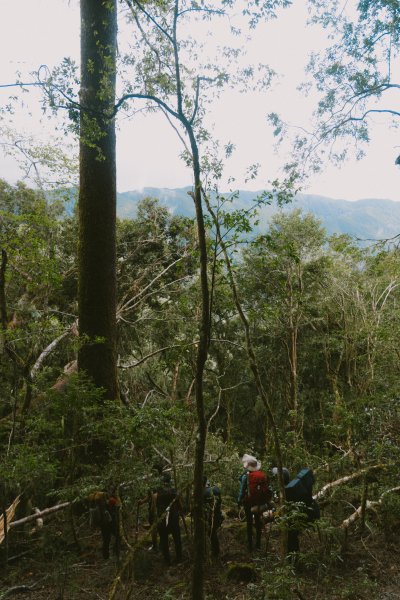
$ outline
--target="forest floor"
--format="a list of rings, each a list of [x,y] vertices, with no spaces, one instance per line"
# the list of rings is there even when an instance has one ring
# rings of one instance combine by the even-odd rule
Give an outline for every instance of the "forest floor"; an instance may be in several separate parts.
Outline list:
[[[345,553],[334,534],[315,529],[301,534],[302,553],[295,564],[282,564],[279,558],[279,534],[274,526],[266,532],[262,550],[251,554],[246,551],[246,539],[245,524],[237,520],[226,519],[220,531],[221,557],[217,560],[209,560],[206,569],[206,596],[208,600],[400,600],[400,545],[395,537],[391,544],[377,531],[366,530],[365,536],[350,534]],[[114,600],[181,600],[189,598],[191,567],[190,555],[185,550],[183,563],[166,568],[160,554],[149,549],[150,543],[146,541],[133,555],[126,545],[118,562],[113,555],[109,560],[102,559],[100,534],[86,529],[79,529],[79,551],[72,539],[66,540],[63,532],[65,524],[59,516],[47,524],[40,533],[33,533],[27,542],[26,531],[19,540],[10,540],[9,556],[10,560],[7,570],[1,568],[0,600],[7,598],[18,600],[109,600],[114,589]],[[188,546],[184,536],[184,549]]]

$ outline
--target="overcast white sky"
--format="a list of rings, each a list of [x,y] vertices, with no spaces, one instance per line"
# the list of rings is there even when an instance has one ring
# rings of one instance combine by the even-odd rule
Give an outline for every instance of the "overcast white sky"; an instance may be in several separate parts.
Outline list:
[[[303,69],[310,51],[323,47],[326,34],[305,27],[306,11],[306,0],[294,0],[294,6],[261,30],[254,41],[252,50],[258,62],[266,62],[283,75],[270,93],[255,95],[228,94],[214,106],[212,119],[215,123],[215,135],[224,142],[233,141],[237,149],[229,164],[227,175],[232,174],[237,178],[237,188],[259,189],[267,186],[267,181],[275,178],[284,158],[282,149],[277,155],[273,151],[274,140],[266,119],[267,113],[275,111],[295,125],[305,125],[313,104],[313,98],[306,99],[294,89],[304,78]],[[79,62],[79,12],[77,0],[19,0],[15,2],[0,0],[0,83],[5,84],[14,81],[16,69],[27,73],[44,63],[51,67],[61,61],[64,56],[71,56]],[[123,191],[147,187],[179,187],[191,184],[191,174],[179,158],[180,143],[163,116],[138,116],[131,120],[120,120],[118,136],[118,190]],[[377,121],[373,137],[365,158],[361,161],[350,160],[340,169],[330,167],[312,178],[305,192],[352,200],[363,198],[384,198],[400,200],[400,169],[395,167],[394,160],[399,153],[396,133]],[[40,138],[54,131],[54,123],[38,124],[37,109],[33,116],[18,116],[15,123],[19,130],[31,131]],[[0,156],[0,176],[13,183],[18,178],[15,162]],[[245,185],[243,175],[246,167],[253,162],[263,163],[259,178]],[[0,90],[0,104],[7,101],[10,90]],[[34,93],[32,99],[26,98],[27,109],[35,106]]]

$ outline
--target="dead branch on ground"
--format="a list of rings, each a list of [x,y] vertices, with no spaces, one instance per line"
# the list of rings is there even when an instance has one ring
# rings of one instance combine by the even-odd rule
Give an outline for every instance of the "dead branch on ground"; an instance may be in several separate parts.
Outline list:
[[[365,511],[370,510],[375,511],[381,507],[386,495],[393,493],[400,492],[400,486],[398,486],[393,488],[389,489],[384,492],[377,501],[371,501],[367,500],[365,504]],[[347,530],[350,526],[353,523],[360,517],[363,511],[363,504],[358,509],[351,514],[348,518],[344,520],[340,526],[340,530],[341,529]]]
[[[324,486],[313,496],[314,500],[320,500],[325,497],[330,490],[338,485],[342,485],[360,477],[361,476],[370,473],[371,471],[384,469],[388,466],[384,464],[377,464],[362,469],[353,474],[342,477],[334,481],[329,483]]]

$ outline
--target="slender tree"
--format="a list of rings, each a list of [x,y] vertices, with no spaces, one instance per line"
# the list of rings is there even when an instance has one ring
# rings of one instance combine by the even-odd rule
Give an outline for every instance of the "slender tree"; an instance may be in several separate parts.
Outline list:
[[[193,37],[194,25],[198,28],[218,17],[228,17],[228,10],[234,6],[248,21],[250,28],[254,28],[260,19],[274,16],[276,8],[289,4],[286,0],[271,2],[250,1],[245,3],[228,1],[216,8],[213,2],[206,2],[188,4],[179,0],[145,3],[138,0],[126,0],[130,20],[135,26],[136,36],[133,43],[135,61],[130,53],[124,60],[127,70],[134,66],[133,71],[126,84],[126,92],[116,104],[116,111],[129,100],[145,101],[152,112],[157,108],[162,111],[177,132],[185,148],[184,157],[192,170],[193,188],[191,194],[195,207],[197,227],[200,285],[200,313],[195,372],[195,391],[198,426],[196,440],[194,479],[194,557],[192,583],[192,600],[204,600],[204,588],[205,531],[203,513],[203,465],[207,431],[204,403],[204,371],[209,349],[211,324],[209,282],[208,253],[202,198],[204,167],[210,157],[201,155],[201,142],[210,138],[203,125],[206,101],[217,95],[226,84],[240,88],[250,85],[250,76],[254,71],[237,64],[235,72],[232,66],[240,51],[236,48],[221,48],[217,58],[210,59],[199,37]],[[258,65],[258,86],[269,86],[272,71],[265,65]]]

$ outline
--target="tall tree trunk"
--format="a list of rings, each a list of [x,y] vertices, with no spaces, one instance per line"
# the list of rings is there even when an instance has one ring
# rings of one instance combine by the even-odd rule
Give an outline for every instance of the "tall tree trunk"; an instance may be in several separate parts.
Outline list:
[[[79,262],[79,330],[82,344],[78,356],[79,370],[87,373],[96,386],[104,388],[106,398],[113,399],[117,397],[116,352],[116,170],[114,109],[115,101],[117,11],[117,0],[81,0],[81,75],[80,160],[79,223],[79,244],[78,248]]]

